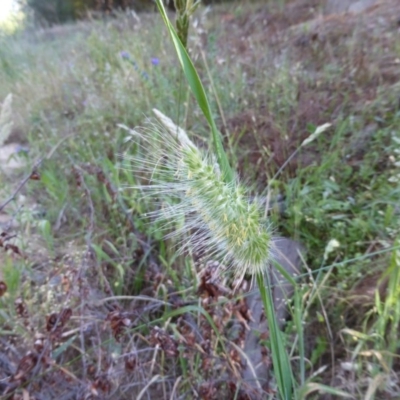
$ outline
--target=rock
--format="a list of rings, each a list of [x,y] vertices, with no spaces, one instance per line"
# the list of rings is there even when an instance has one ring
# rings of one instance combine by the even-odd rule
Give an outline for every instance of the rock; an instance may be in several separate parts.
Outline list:
[[[0,231],[4,230],[15,229],[19,227],[19,225],[15,217],[4,212],[0,212]],[[2,200],[1,197],[0,200]]]
[[[325,15],[343,13],[345,12],[360,13],[366,10],[370,7],[376,4],[380,0],[328,0],[325,6],[324,11]]]
[[[20,168],[26,166],[26,159],[24,159],[24,154],[28,153],[28,148],[17,143],[12,143],[0,146],[0,170],[1,170],[7,173],[8,171]]]

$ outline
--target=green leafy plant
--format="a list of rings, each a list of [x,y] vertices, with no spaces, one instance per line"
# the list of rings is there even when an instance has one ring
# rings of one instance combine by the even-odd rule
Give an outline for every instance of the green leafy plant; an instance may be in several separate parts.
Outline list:
[[[212,155],[205,156],[192,142],[183,130],[176,126],[166,117],[158,111],[154,111],[165,129],[152,131],[152,136],[156,135],[155,147],[151,148],[151,141],[142,134],[138,134],[145,144],[150,145],[149,153],[154,155],[155,159],[146,161],[151,172],[156,165],[160,174],[153,172],[147,189],[157,195],[161,193],[171,193],[180,200],[180,203],[167,209],[167,217],[177,220],[183,215],[186,219],[182,229],[177,233],[182,234],[196,229],[200,231],[198,245],[204,245],[219,256],[234,269],[234,275],[241,280],[248,273],[256,280],[260,291],[269,325],[270,339],[274,370],[280,395],[284,399],[291,399],[293,394],[293,375],[288,355],[286,351],[283,336],[276,319],[271,288],[267,271],[271,260],[272,237],[268,222],[264,216],[264,210],[255,202],[249,202],[246,197],[246,192],[231,168],[222,144],[221,136],[216,126],[205,91],[195,68],[183,44],[168,18],[162,2],[157,0],[157,5],[170,34],[184,73],[192,92],[209,124],[212,134],[215,152],[215,162]],[[161,148],[162,155],[157,153],[156,148]]]

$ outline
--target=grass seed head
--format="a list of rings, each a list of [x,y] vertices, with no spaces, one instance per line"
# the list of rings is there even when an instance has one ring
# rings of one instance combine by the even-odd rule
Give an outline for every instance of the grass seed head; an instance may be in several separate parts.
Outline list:
[[[264,271],[270,258],[272,238],[271,230],[261,205],[254,201],[250,202],[247,197],[245,188],[237,179],[227,184],[212,156],[206,154],[191,142],[184,131],[173,124],[173,122],[156,110],[156,114],[163,126],[144,131],[140,133],[146,153],[146,164],[152,171],[147,185],[140,187],[158,198],[166,194],[178,199],[178,203],[155,213],[158,217],[161,215],[171,222],[164,226],[171,227],[177,221],[181,221],[183,216],[185,222],[179,230],[169,234],[168,236],[180,236],[188,234],[192,237],[190,244],[195,248],[202,248],[223,259],[224,263],[232,267],[236,278],[241,278],[246,274],[253,275]]]

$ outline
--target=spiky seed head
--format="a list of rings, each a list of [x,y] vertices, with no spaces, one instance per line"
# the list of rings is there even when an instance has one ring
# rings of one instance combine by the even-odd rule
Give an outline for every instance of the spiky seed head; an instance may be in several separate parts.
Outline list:
[[[272,235],[270,225],[260,204],[248,200],[245,187],[236,179],[231,183],[226,183],[212,156],[203,153],[187,136],[185,132],[159,111],[155,111],[157,117],[163,126],[139,133],[148,154],[146,164],[153,170],[147,186],[139,187],[154,195],[170,194],[179,199],[179,203],[171,205],[163,215],[171,221],[185,219],[185,224],[177,231],[168,236],[181,235],[197,232],[190,243],[196,248],[205,248],[222,259],[224,264],[232,267],[236,278],[242,279],[245,274],[253,275],[264,272],[271,255]]]

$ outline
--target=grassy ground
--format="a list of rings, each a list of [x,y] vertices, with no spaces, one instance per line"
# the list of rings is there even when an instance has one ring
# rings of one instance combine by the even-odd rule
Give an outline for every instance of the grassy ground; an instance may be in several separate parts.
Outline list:
[[[1,168],[0,204],[19,189],[22,179],[34,171],[37,179],[29,179],[1,213],[0,281],[8,287],[0,299],[0,392],[5,398],[68,399],[104,398],[109,399],[243,399],[252,398],[241,383],[240,347],[248,318],[241,294],[233,291],[228,274],[211,285],[205,276],[214,267],[206,255],[178,255],[173,239],[164,240],[159,226],[144,217],[155,205],[131,187],[143,182],[121,159],[121,154],[138,156],[139,150],[121,124],[131,127],[142,125],[155,107],[181,125],[203,147],[207,147],[210,133],[188,91],[159,15],[147,14],[56,28],[0,40],[0,100],[13,93],[13,130],[7,141],[28,147],[20,169]],[[320,17],[318,2],[297,0],[284,5],[263,4],[233,5],[198,10],[190,42],[191,54],[206,86],[232,162],[255,195],[268,192],[282,200],[270,216],[278,234],[298,240],[307,250],[299,283],[302,295],[307,379],[343,390],[356,399],[395,399],[400,394],[399,331],[400,308],[398,271],[400,126],[399,86],[400,70],[399,5],[390,0],[363,14]],[[318,124],[333,123],[329,130],[291,157]],[[286,326],[288,349],[297,335],[290,318]],[[275,398],[273,378],[264,397]],[[299,349],[294,346],[292,353],[295,374]],[[308,398],[330,398],[328,394],[313,393]],[[281,174],[275,175],[289,159]]]

